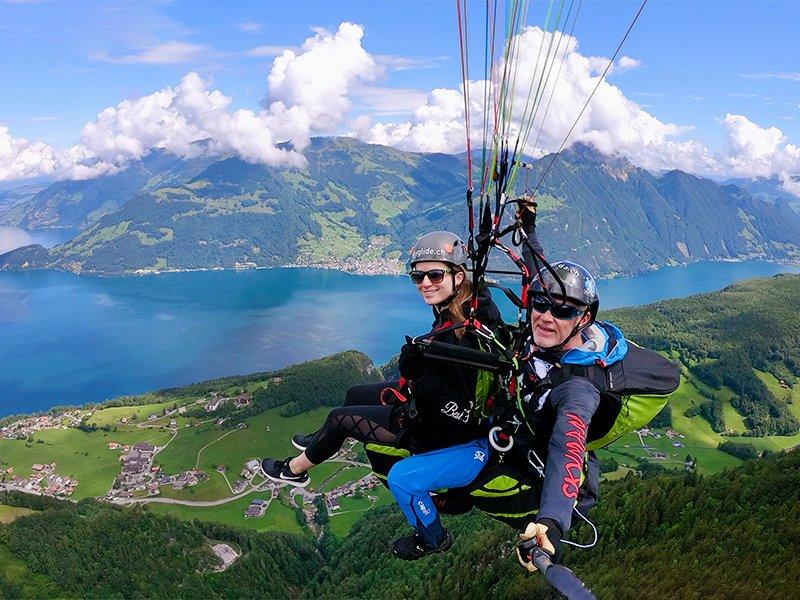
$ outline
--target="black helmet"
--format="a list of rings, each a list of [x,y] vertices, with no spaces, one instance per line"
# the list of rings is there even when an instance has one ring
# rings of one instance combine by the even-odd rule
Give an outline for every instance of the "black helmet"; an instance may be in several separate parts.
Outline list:
[[[408,264],[412,268],[416,263],[426,261],[435,261],[446,262],[458,266],[464,266],[468,258],[468,251],[464,243],[456,234],[446,231],[435,231],[423,235],[410,250]]]
[[[543,293],[545,288],[552,296],[564,297],[581,305],[587,306],[593,322],[596,317],[599,307],[599,298],[597,286],[595,279],[589,271],[579,264],[568,261],[560,261],[550,264],[563,285],[563,289],[552,273],[546,268],[542,269],[538,278],[532,287],[532,293]]]

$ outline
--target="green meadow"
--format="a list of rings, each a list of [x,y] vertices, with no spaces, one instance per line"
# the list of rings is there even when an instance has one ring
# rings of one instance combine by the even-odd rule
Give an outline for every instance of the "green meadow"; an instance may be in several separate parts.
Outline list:
[[[21,507],[16,507],[0,504],[0,524],[5,524],[10,523],[17,519],[17,518],[35,513],[37,511]]]
[[[111,487],[115,478],[120,472],[120,450],[108,450],[108,442],[115,441],[124,445],[147,441],[157,445],[165,443],[170,439],[170,432],[160,430],[142,429],[134,427],[119,427],[117,431],[110,432],[101,430],[88,433],[73,428],[41,431],[33,435],[34,441],[0,439],[0,465],[5,469],[13,467],[17,476],[26,477],[30,474],[32,465],[36,463],[56,463],[56,473],[76,479],[80,482],[72,498],[77,499],[105,495]]]
[[[729,440],[750,443],[760,451],[786,449],[800,444],[800,435],[752,437],[740,435],[723,435],[713,431],[709,423],[700,416],[688,417],[684,414],[692,405],[708,400],[700,393],[712,394],[722,401],[726,428],[734,432],[742,433],[746,430],[743,419],[731,404],[731,398],[736,394],[726,386],[716,390],[698,380],[683,367],[681,385],[671,398],[673,428],[686,437],[671,439],[664,435],[659,439],[649,436],[644,437],[644,442],[655,450],[669,455],[668,459],[650,459],[655,463],[670,469],[683,469],[685,457],[689,455],[696,459],[699,473],[710,474],[741,464],[741,460],[717,449],[720,443]],[[626,435],[599,454],[613,455],[620,465],[635,466],[635,461],[626,455],[632,455],[637,458],[649,458],[647,451],[642,447],[638,436],[634,432]],[[776,397],[791,399],[790,410],[800,418],[800,386],[790,389],[784,389],[773,375],[755,370],[756,374]],[[673,442],[681,443],[682,447],[673,447]]]
[[[31,571],[23,560],[13,555],[6,546],[0,543],[0,579],[4,580],[19,587],[22,593],[22,598],[32,598],[59,597],[57,587],[53,581],[42,575]]]
[[[148,510],[162,514],[167,514],[186,520],[200,519],[206,521],[225,523],[239,527],[262,531],[277,530],[295,533],[303,533],[304,529],[297,522],[294,510],[277,499],[272,500],[264,516],[259,518],[247,518],[243,515],[253,499],[268,499],[270,493],[254,492],[246,497],[214,507],[197,507],[158,503],[147,503]]]

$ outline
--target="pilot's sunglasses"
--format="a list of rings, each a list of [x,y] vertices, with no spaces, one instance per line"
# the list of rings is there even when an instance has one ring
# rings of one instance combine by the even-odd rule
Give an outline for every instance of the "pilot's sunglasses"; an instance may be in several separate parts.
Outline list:
[[[549,310],[554,318],[561,320],[570,320],[580,316],[585,313],[585,308],[580,308],[569,304],[552,302],[549,298],[543,295],[534,295],[531,301],[531,307],[535,312],[544,313]]]
[[[430,282],[434,284],[440,283],[443,281],[445,274],[452,273],[452,269],[433,269],[428,271],[410,270],[408,274],[412,282],[416,285],[421,284],[426,276],[427,276]]]

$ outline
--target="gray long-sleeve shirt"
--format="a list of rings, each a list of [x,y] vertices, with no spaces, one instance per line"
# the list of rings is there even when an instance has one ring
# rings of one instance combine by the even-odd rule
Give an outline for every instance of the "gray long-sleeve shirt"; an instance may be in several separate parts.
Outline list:
[[[547,455],[545,463],[545,475],[540,503],[539,519],[548,518],[557,523],[565,533],[569,528],[572,520],[572,511],[577,499],[583,476],[587,433],[589,424],[600,403],[600,394],[596,387],[586,379],[576,377],[568,380],[551,391],[540,411],[548,415],[547,421],[555,417],[547,446]]]

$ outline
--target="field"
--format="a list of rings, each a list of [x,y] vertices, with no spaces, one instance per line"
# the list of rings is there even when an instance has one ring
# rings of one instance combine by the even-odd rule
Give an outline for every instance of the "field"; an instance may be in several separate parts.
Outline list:
[[[20,517],[35,513],[37,512],[26,508],[9,506],[0,504],[0,524],[5,524],[10,523]]]
[[[186,501],[215,501],[233,496],[231,487],[247,461],[268,456],[283,458],[298,453],[290,441],[292,434],[310,432],[322,425],[328,409],[318,409],[290,418],[279,416],[280,409],[269,410],[247,419],[245,428],[227,428],[218,424],[216,416],[209,414],[196,418],[174,415],[148,419],[152,413],[160,415],[181,405],[193,408],[197,397],[185,397],[163,402],[153,402],[136,406],[110,407],[97,410],[86,421],[100,429],[87,432],[72,428],[38,431],[28,440],[0,440],[0,463],[4,470],[13,467],[15,476],[28,477],[33,463],[56,463],[56,473],[80,480],[73,499],[103,496],[108,492],[121,468],[120,458],[122,450],[109,450],[108,442],[130,445],[144,441],[166,446],[154,459],[167,475],[197,469],[204,471],[208,479],[178,491],[169,486],[161,486],[160,497]],[[217,521],[261,531],[278,530],[300,533],[305,530],[297,523],[296,511],[291,505],[287,491],[283,490],[271,503],[264,517],[248,519],[243,515],[251,500],[266,496],[264,492],[251,492],[244,497],[211,507],[157,503],[147,503],[150,510],[183,518]],[[329,491],[350,481],[362,478],[370,470],[339,462],[328,462],[313,469],[309,491]],[[355,500],[345,497],[346,511],[332,519],[331,524],[337,535],[345,536],[360,515],[373,504],[366,498]],[[24,513],[23,509],[1,508],[0,518],[9,520]],[[381,488],[379,504],[391,501],[390,494]],[[261,381],[247,385],[248,392],[264,385]],[[175,431],[167,427],[173,417],[178,425]],[[229,389],[220,391],[233,395],[239,390]],[[216,470],[221,464],[225,469],[224,475]],[[257,475],[253,483],[262,481]],[[144,493],[137,492],[136,497],[143,497]]]
[[[368,493],[375,495],[378,499],[374,504],[366,497],[357,499],[348,497],[342,498],[340,503],[343,510],[330,518],[330,531],[338,538],[343,539],[348,534],[355,523],[360,519],[364,512],[373,507],[382,506],[388,504],[393,504],[394,500],[390,492],[382,484]]]
[[[5,469],[13,467],[17,476],[25,477],[30,474],[31,465],[35,463],[56,463],[56,472],[60,475],[65,475],[80,481],[73,498],[77,499],[105,495],[120,471],[119,450],[109,450],[107,444],[113,440],[121,444],[132,444],[147,441],[157,444],[166,442],[170,436],[169,432],[131,427],[119,427],[117,432],[98,431],[87,433],[72,428],[41,431],[34,434],[34,442],[0,439],[0,464]]]
[[[130,421],[139,423],[146,422],[150,414],[157,414],[167,409],[172,408],[174,402],[161,402],[134,406],[116,407],[104,408],[96,412],[88,419],[88,423],[100,427],[104,425],[114,426],[121,418],[126,418]]]
[[[0,544],[0,579],[4,580],[21,588],[23,598],[40,598],[53,596],[56,588],[53,582],[41,575],[30,571],[24,562],[12,554],[5,545]]]
[[[295,533],[303,533],[304,531],[297,522],[294,510],[276,499],[271,502],[264,516],[260,518],[244,518],[244,513],[251,501],[258,498],[265,499],[264,494],[254,493],[241,499],[217,506],[211,507],[197,507],[156,503],[147,504],[149,510],[162,514],[169,514],[185,520],[197,519],[215,522],[221,522],[240,527],[260,531],[277,530]]]
[[[689,418],[684,414],[693,404],[707,400],[699,392],[712,393],[723,402],[726,428],[735,432],[743,432],[745,428],[743,420],[730,403],[734,392],[728,388],[714,389],[699,381],[684,368],[680,387],[671,398],[673,428],[686,437],[673,440],[664,435],[659,440],[649,435],[644,438],[645,443],[654,450],[670,455],[668,459],[650,459],[655,463],[669,468],[682,469],[687,454],[696,459],[699,473],[711,474],[741,464],[741,460],[717,449],[719,443],[729,440],[745,442],[753,445],[759,450],[780,450],[800,444],[800,435],[786,436],[749,437],[738,435],[722,435],[713,431],[708,422],[699,416]],[[606,450],[599,452],[613,457],[622,465],[635,466],[635,458],[647,458],[648,454],[635,432],[624,436]],[[777,398],[791,397],[790,410],[800,418],[800,389],[783,389],[772,374],[756,371],[758,376]],[[673,442],[682,443],[681,447],[673,447]]]
[[[222,475],[215,470],[218,465],[225,465],[228,479],[232,485],[247,461],[268,456],[283,458],[297,453],[290,440],[293,434],[313,431],[322,424],[328,410],[320,409],[289,418],[281,417],[278,409],[272,409],[248,419],[246,429],[224,429],[213,423],[205,423],[197,427],[192,426],[179,428],[176,438],[166,449],[157,455],[156,462],[168,473],[176,473],[198,468],[208,474],[209,480],[196,486],[179,491],[167,489],[165,494],[172,498],[191,500],[213,500],[230,496],[231,491]],[[325,478],[337,468],[330,465],[324,465],[313,471],[312,482]]]

